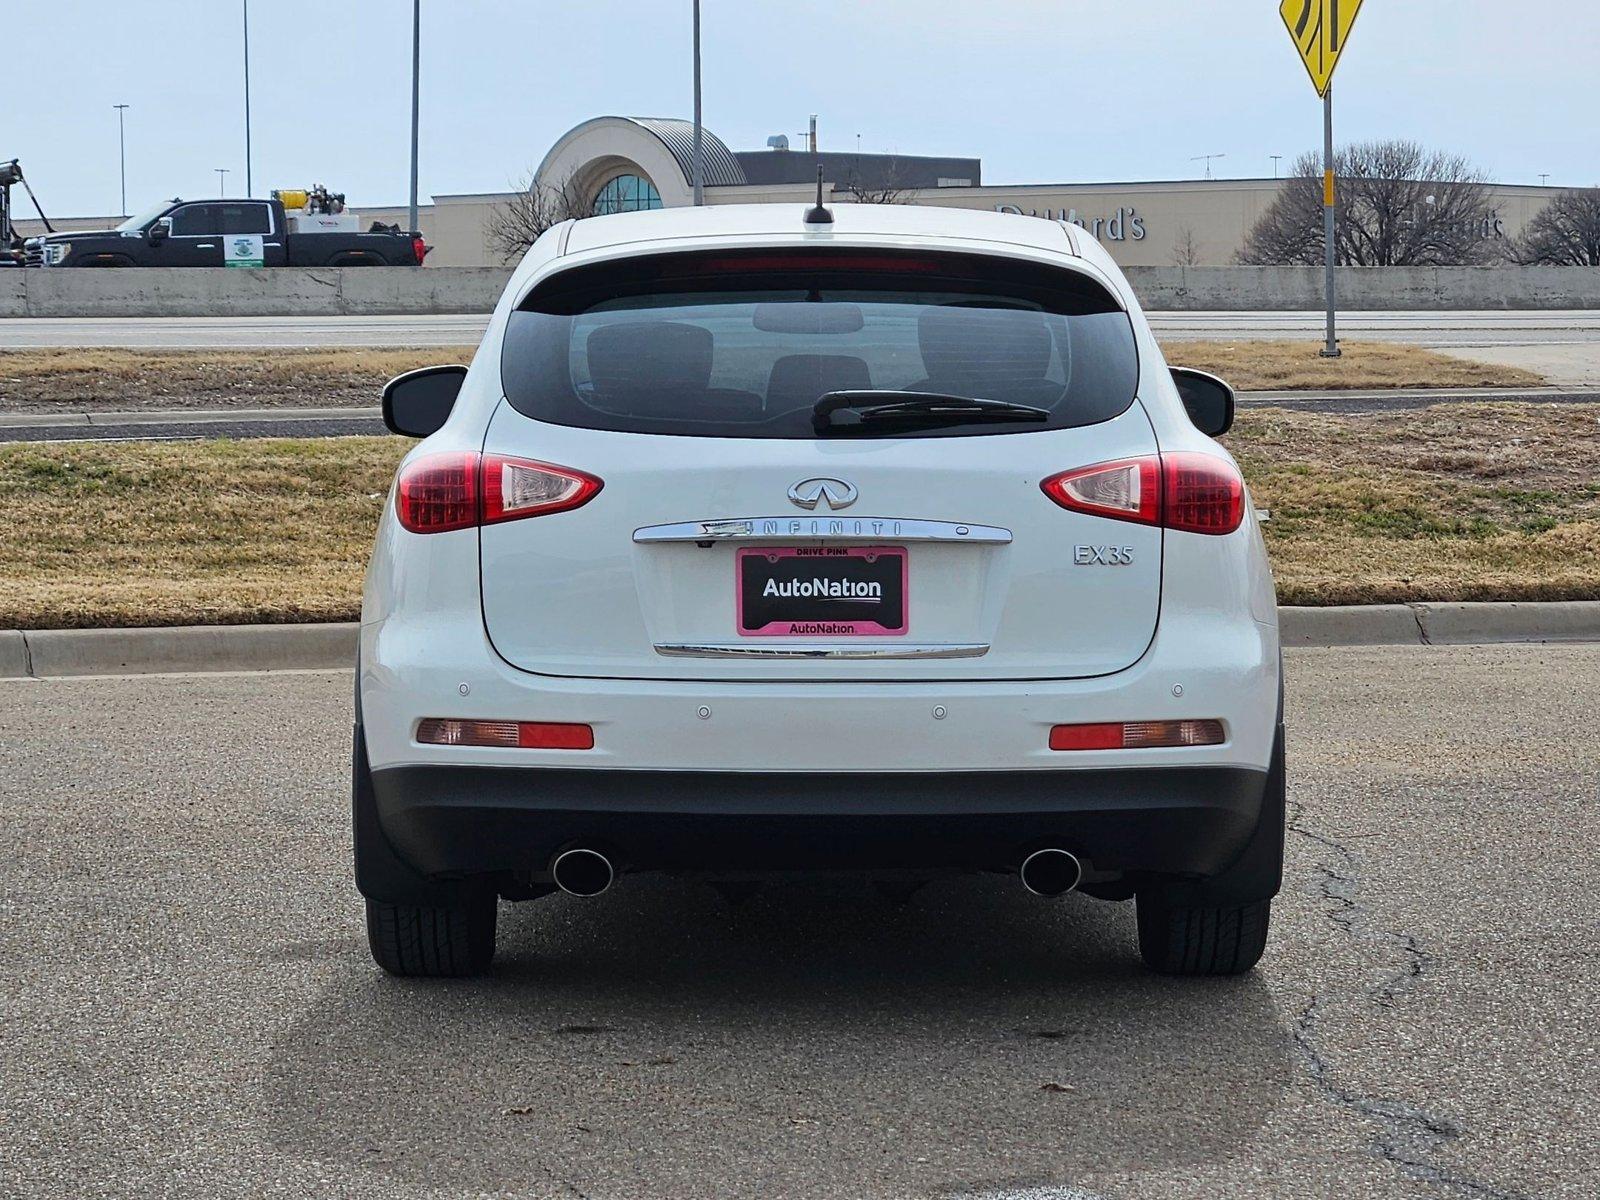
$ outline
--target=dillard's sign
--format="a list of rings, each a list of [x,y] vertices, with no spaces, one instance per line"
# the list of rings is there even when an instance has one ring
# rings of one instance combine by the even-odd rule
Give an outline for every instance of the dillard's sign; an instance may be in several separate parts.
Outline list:
[[[1146,236],[1145,220],[1134,207],[1119,207],[1113,217],[1082,218],[1075,208],[1051,209],[1024,209],[1016,204],[1003,203],[995,205],[995,211],[1016,215],[1024,215],[1073,223],[1087,230],[1099,240],[1118,242],[1129,240],[1142,241]],[[1484,218],[1468,227],[1484,240],[1504,240],[1508,237],[1505,220],[1497,210],[1493,210]]]
[[[1058,220],[1076,224],[1088,231],[1098,240],[1119,242],[1128,240],[1141,241],[1146,237],[1144,219],[1134,207],[1119,207],[1113,217],[1081,218],[1075,208],[1027,210],[1013,204],[999,204],[995,206],[997,212],[1038,217],[1049,220]]]

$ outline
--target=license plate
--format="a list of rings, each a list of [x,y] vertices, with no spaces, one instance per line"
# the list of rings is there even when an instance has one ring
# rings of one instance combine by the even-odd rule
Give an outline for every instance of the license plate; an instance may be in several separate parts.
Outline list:
[[[861,547],[751,547],[738,549],[736,560],[737,627],[740,636],[841,637],[897,636],[906,633],[908,558],[906,547],[869,546]]]

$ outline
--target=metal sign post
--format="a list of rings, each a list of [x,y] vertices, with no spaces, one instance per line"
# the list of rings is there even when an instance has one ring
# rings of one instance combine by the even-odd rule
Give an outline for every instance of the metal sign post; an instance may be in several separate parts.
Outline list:
[[[1324,168],[1323,191],[1324,204],[1326,343],[1320,354],[1324,357],[1338,357],[1340,353],[1336,333],[1336,202],[1331,81],[1363,0],[1281,0],[1280,14],[1316,90],[1323,99],[1324,115]]]
[[[1323,182],[1325,261],[1326,344],[1320,353],[1322,357],[1339,357],[1341,353],[1336,336],[1336,193],[1334,159],[1332,89],[1330,85],[1324,93],[1324,178]]]

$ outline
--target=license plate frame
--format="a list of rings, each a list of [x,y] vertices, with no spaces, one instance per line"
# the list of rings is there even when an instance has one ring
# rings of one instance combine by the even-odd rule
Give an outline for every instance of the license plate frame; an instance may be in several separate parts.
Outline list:
[[[735,558],[736,633],[741,637],[854,638],[905,637],[909,627],[909,549],[904,546],[787,546],[740,547]],[[779,590],[789,583],[804,588],[804,592],[767,592],[768,580]],[[840,584],[839,590],[817,595],[816,585]],[[864,585],[878,585],[876,598]]]

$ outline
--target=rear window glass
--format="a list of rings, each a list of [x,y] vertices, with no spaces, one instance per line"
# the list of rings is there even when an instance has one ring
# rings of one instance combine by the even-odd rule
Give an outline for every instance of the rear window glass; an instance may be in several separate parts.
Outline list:
[[[977,256],[810,251],[695,253],[633,258],[559,273],[537,288],[509,320],[501,367],[507,399],[519,412],[541,421],[593,429],[717,437],[810,438],[818,436],[815,411],[823,397],[837,392],[870,393],[851,402],[927,404],[927,393],[1043,410],[1026,421],[954,420],[828,430],[829,435],[927,437],[1024,432],[1097,424],[1126,411],[1136,394],[1138,367],[1131,321],[1101,285],[1073,271]]]

